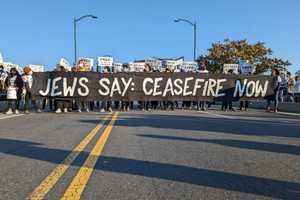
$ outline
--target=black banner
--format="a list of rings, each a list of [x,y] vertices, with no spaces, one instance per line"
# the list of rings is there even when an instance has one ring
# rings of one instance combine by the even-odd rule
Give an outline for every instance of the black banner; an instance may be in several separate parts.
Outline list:
[[[118,73],[108,74],[92,72],[69,72],[65,73],[55,72],[46,72],[42,73],[33,73],[33,82],[32,93],[37,96],[44,97],[51,97],[73,99],[75,98],[91,100],[182,100],[211,100],[215,99],[220,100],[226,98],[234,101],[244,99],[256,99],[265,98],[274,95],[274,78],[267,76],[244,76],[217,74],[187,73]]]

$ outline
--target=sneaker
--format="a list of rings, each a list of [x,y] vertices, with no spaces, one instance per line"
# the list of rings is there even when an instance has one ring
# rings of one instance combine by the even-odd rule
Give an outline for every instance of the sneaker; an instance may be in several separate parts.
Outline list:
[[[106,110],[102,108],[100,111],[102,113],[106,112],[104,111]]]
[[[29,110],[25,110],[24,112],[25,114],[29,114],[30,113]]]
[[[19,114],[19,111],[16,109],[14,113],[17,114]]]
[[[36,113],[37,112],[38,113],[42,113],[41,109],[37,109]]]
[[[66,108],[64,108],[64,112],[67,113],[68,113],[68,109]]]
[[[87,110],[85,111],[89,113],[90,112],[89,109],[85,109]]]
[[[109,108],[108,111],[111,112],[112,112],[112,108]]]
[[[77,112],[80,113],[82,112],[81,109],[78,109]]]
[[[13,114],[12,109],[8,109],[8,111],[4,114]]]
[[[59,107],[55,112],[56,113],[62,113],[62,111]]]

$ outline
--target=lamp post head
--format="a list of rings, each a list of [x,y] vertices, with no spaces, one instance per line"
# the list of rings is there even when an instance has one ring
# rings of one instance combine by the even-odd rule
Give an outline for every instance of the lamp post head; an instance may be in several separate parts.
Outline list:
[[[175,23],[180,22],[180,19],[175,19],[174,21]]]
[[[93,15],[91,17],[94,19],[98,19],[98,17]]]

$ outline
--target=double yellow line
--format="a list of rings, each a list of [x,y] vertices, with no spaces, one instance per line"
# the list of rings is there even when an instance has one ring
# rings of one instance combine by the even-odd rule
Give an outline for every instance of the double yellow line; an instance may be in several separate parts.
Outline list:
[[[66,200],[79,200],[92,173],[98,159],[110,134],[114,124],[118,116],[117,112],[113,114],[110,123],[106,127],[104,131],[89,155],[82,167],[81,167],[69,186],[61,199]],[[71,165],[79,155],[92,140],[96,136],[98,132],[109,118],[109,116],[107,116],[91,131],[88,134],[72,151],[65,160],[60,163],[37,187],[27,198],[29,200],[42,200],[70,167]]]

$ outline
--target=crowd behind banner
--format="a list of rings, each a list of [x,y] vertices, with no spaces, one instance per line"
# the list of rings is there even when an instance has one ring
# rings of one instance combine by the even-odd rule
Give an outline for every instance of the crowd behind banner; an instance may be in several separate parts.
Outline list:
[[[121,100],[114,100],[106,99],[100,100],[80,98],[69,99],[49,96],[46,98],[40,98],[33,89],[33,73],[34,73],[30,67],[24,67],[22,74],[15,68],[11,68],[8,73],[0,64],[0,98],[7,101],[7,105],[6,114],[19,113],[19,110],[23,110],[25,113],[29,113],[30,108],[33,107],[37,113],[43,110],[49,110],[54,111],[57,113],[75,111],[80,112],[84,111],[88,112],[98,108],[102,112],[110,112],[114,109],[122,110],[126,111],[138,108],[142,110],[153,110],[160,109],[164,110],[185,109],[191,109],[204,110],[208,109],[211,105],[216,103],[215,99],[183,100],[170,99],[164,100],[139,100],[139,101],[127,99]],[[279,102],[283,100],[283,95],[285,95],[287,100],[293,102],[300,102],[300,74],[293,79],[289,72],[285,80],[277,69],[273,69],[272,71],[273,81],[274,95],[267,98],[267,103],[266,110],[277,112]],[[71,68],[63,59],[56,67],[54,71],[57,73],[74,72],[72,73],[90,71],[91,60],[83,59],[74,67]],[[233,99],[227,98],[223,98],[221,101],[221,109],[224,111],[234,111],[233,104]],[[196,73],[203,74],[209,74],[204,64],[200,63]],[[249,101],[245,99],[240,102],[239,110],[247,110],[249,106]],[[154,68],[146,64],[144,70],[145,73],[160,72],[159,69]],[[114,72],[111,67],[104,67],[102,73],[105,74],[110,74]],[[235,74],[236,65],[229,65],[232,68],[223,73],[230,74]],[[173,69],[166,68],[163,72],[167,73],[180,72]],[[274,106],[271,110],[271,102],[274,102]],[[123,71],[128,72],[125,65]],[[247,75],[251,75],[250,71]],[[286,92],[283,88],[287,88]]]

